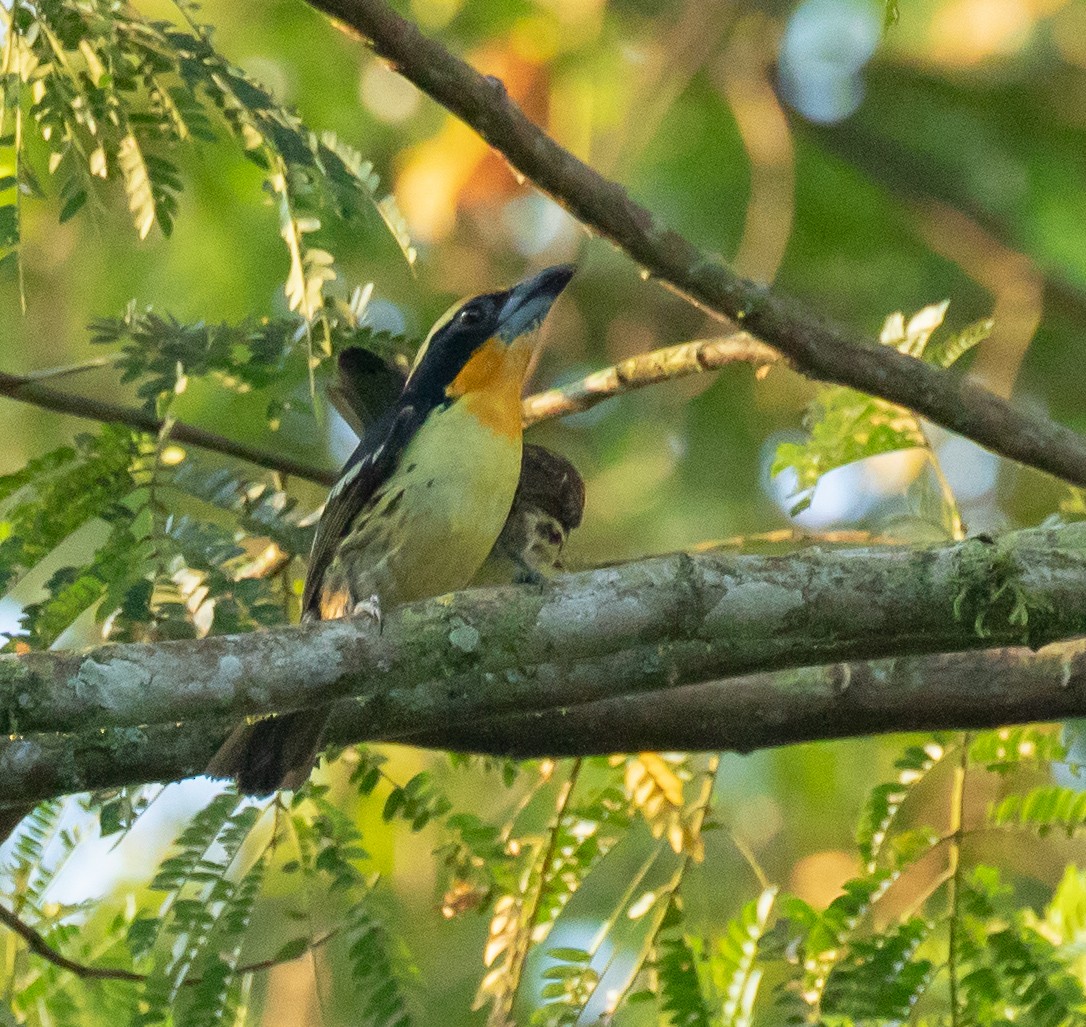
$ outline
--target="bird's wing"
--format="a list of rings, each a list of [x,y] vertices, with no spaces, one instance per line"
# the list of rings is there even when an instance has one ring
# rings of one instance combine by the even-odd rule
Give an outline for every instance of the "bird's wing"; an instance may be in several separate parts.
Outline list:
[[[425,414],[414,404],[403,404],[394,408],[364,437],[347,463],[329,494],[312,546],[303,596],[303,616],[315,610],[319,598],[321,582],[339,544],[354,519],[394,471],[405,448],[418,429]]]
[[[400,399],[406,379],[406,373],[393,362],[361,347],[350,347],[340,352],[337,361],[338,372],[334,384],[328,388],[329,397],[338,411],[361,439],[369,428],[377,424],[383,414]]]

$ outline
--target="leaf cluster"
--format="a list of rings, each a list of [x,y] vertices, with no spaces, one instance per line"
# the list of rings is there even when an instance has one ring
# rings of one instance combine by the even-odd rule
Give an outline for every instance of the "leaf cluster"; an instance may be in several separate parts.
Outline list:
[[[58,565],[39,585],[38,597],[24,603],[21,628],[8,647],[46,648],[73,627],[85,635],[91,624],[101,638],[130,639],[196,637],[212,632],[238,632],[285,621],[291,599],[284,582],[267,574],[266,552],[271,545],[279,567],[308,547],[311,529],[303,526],[295,502],[265,482],[246,479],[235,471],[196,469],[183,450],[170,450],[167,436],[156,441],[119,426],[106,426],[98,436],[79,436],[74,446],[57,449],[0,482],[0,594],[20,587],[48,556]]]
[[[63,222],[100,195],[102,182],[120,180],[137,234],[144,239],[156,224],[168,236],[177,213],[182,174],[174,159],[182,147],[211,142],[223,131],[264,174],[265,185],[279,209],[280,229],[290,260],[285,290],[290,307],[311,320],[322,306],[325,285],[337,277],[331,254],[309,246],[306,237],[320,229],[323,217],[352,218],[367,210],[377,212],[411,261],[415,257],[404,222],[391,197],[379,195],[379,181],[371,164],[329,132],[319,134],[214,48],[210,27],[199,23],[196,4],[177,0],[175,21],[148,18],[135,8],[109,0],[16,2],[5,16],[7,22],[0,71],[0,160],[7,173],[0,181],[0,248],[10,256],[18,251],[23,196],[43,196],[42,166],[57,183]],[[35,129],[41,158],[30,145],[30,128]]]
[[[120,316],[95,320],[89,327],[92,343],[113,347],[121,383],[136,383],[136,393],[146,410],[156,410],[191,379],[206,379],[238,395],[257,391],[268,395],[267,412],[268,426],[278,431],[284,412],[294,408],[312,418],[312,406],[296,396],[298,387],[321,362],[351,347],[360,347],[388,362],[405,361],[413,348],[404,338],[362,326],[369,294],[358,289],[349,303],[329,298],[313,313],[317,326],[295,315],[244,320],[236,323],[186,323],[131,302]],[[295,359],[300,346],[305,360]]]
[[[843,386],[823,386],[806,414],[807,438],[799,443],[787,442],[779,445],[770,471],[774,476],[789,471],[794,475],[792,516],[810,507],[818,481],[830,471],[870,457],[912,448],[931,449],[919,417],[907,409]],[[982,320],[937,340],[932,339],[944,318],[949,305],[947,301],[924,308],[907,321],[900,312],[890,315],[883,327],[879,342],[914,358],[948,368],[985,339],[994,327],[991,319]]]

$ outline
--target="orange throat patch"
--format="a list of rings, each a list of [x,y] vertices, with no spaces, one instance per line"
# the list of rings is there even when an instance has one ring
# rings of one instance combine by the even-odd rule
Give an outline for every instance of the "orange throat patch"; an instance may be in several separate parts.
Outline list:
[[[495,433],[513,438],[520,438],[522,433],[521,397],[524,381],[533,346],[519,339],[508,345],[496,338],[492,338],[478,348],[445,391],[450,398],[460,399],[477,418]]]

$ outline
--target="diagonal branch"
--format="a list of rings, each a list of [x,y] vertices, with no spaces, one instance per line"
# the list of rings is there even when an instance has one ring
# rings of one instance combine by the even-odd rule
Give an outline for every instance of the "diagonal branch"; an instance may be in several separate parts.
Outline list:
[[[145,975],[118,968],[98,967],[80,963],[70,959],[51,946],[45,937],[33,927],[25,922],[2,904],[0,904],[0,923],[23,939],[30,951],[59,967],[83,979],[106,980],[118,980],[130,982],[138,982],[145,979]]]
[[[51,945],[44,935],[0,902],[0,923],[22,938],[31,952],[83,980],[108,980],[138,983],[148,980],[147,975],[121,968],[96,966],[72,960]],[[299,959],[327,943],[337,934],[337,930],[330,930],[312,940],[301,954],[285,959],[272,958],[238,966],[235,972],[238,976],[272,968],[281,964]],[[203,982],[202,977],[191,977],[182,982],[183,987],[197,986]]]
[[[737,276],[718,259],[662,225],[618,184],[608,181],[555,142],[528,119],[497,79],[483,76],[390,9],[382,0],[307,0],[362,34],[402,75],[474,129],[520,173],[570,211],[580,222],[612,241],[663,283],[707,311],[732,319],[783,354],[799,372],[817,380],[845,384],[913,410],[999,454],[1046,471],[1075,484],[1086,486],[1086,439],[1051,420],[1021,412],[983,388],[906,355],[831,327],[780,294]]]
[[[141,409],[92,398],[54,388],[30,376],[16,375],[0,371],[0,395],[45,409],[99,422],[119,423],[156,436],[162,431],[164,421]],[[314,468],[306,463],[239,442],[191,425],[173,422],[170,433],[171,440],[224,454],[265,468],[329,486],[335,479],[335,473]]]
[[[736,362],[750,363],[760,369],[779,361],[779,354],[744,331],[724,337],[692,341],[634,356],[590,375],[572,384],[552,389],[527,397],[522,405],[524,424],[528,426],[549,418],[565,416],[585,411],[608,399],[645,387],[720,368]]]

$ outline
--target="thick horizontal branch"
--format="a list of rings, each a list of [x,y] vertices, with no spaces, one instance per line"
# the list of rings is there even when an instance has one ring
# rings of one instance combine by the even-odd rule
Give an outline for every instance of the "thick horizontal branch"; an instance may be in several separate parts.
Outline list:
[[[317,705],[350,695],[364,700],[370,731],[384,738],[510,713],[521,713],[754,672],[815,664],[1052,641],[1086,634],[1086,523],[921,549],[870,547],[845,550],[813,548],[779,557],[721,552],[673,555],[559,578],[552,585],[470,590],[389,611],[379,633],[366,620],[326,622],[203,640],[102,646],[81,653],[45,652],[0,657],[0,720],[11,733],[69,731],[260,714]]]
[[[102,423],[118,423],[156,435],[163,429],[164,422],[152,413],[138,408],[96,399],[54,388],[30,376],[20,376],[0,371],[0,395],[48,410]],[[335,479],[335,473],[315,468],[306,463],[239,442],[189,424],[173,422],[169,436],[175,441],[231,456],[258,466],[329,486]]]
[[[747,751],[805,741],[865,736],[876,733],[989,727],[1086,715],[1086,639],[1049,646],[1039,652],[1020,648],[847,663],[760,674],[472,722],[441,725],[422,732],[385,737],[373,729],[364,704],[352,699],[337,702],[326,742],[341,746],[370,741],[397,741],[418,746],[507,757],[572,756],[641,751]],[[234,725],[230,720],[108,729],[77,734],[32,735],[0,745],[0,815],[58,795],[138,783],[180,780],[200,773]]]
[[[585,225],[614,242],[654,276],[707,311],[730,318],[786,356],[798,371],[815,379],[844,384],[903,405],[997,453],[1086,487],[1086,439],[1043,417],[1027,414],[977,385],[869,340],[859,340],[829,326],[774,291],[738,277],[717,258],[660,224],[619,185],[604,178],[542,132],[510,98],[499,80],[481,75],[379,0],[308,0],[314,6],[356,30],[407,79],[478,132],[516,170],[565,207]]]
[[[418,746],[517,758],[600,754],[602,741],[616,752],[661,751],[731,751],[743,753],[788,744],[909,731],[971,729],[1082,716],[1086,711],[1086,639],[1047,646],[1039,652],[1021,648],[838,664],[751,675],[637,696],[618,696],[574,707],[454,725],[405,739]],[[347,718],[339,730],[364,726],[358,715]]]

